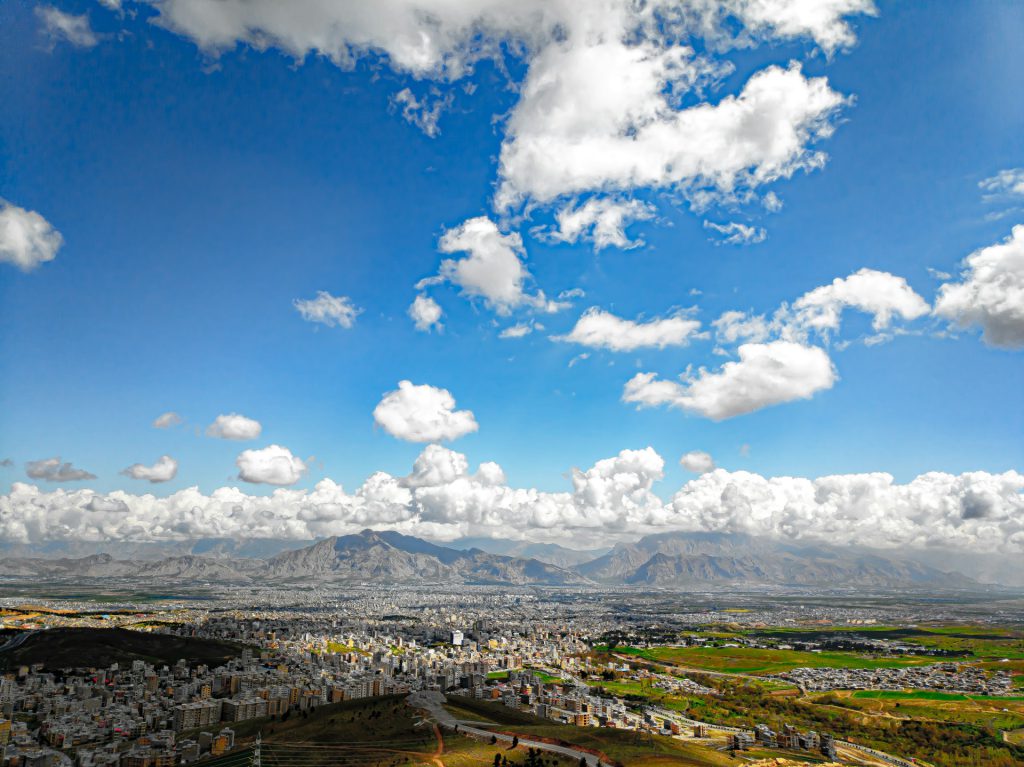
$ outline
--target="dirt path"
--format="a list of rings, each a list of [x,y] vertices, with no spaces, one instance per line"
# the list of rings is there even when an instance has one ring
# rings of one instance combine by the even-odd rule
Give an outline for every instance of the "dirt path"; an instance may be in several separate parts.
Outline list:
[[[444,741],[443,734],[438,724],[435,722],[433,725],[433,730],[438,743],[434,753],[431,758],[436,767],[445,767],[444,763],[441,757],[444,751]]]

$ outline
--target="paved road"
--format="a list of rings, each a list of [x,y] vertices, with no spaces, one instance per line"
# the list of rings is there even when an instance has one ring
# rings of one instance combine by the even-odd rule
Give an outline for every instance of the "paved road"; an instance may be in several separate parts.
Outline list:
[[[16,648],[22,644],[31,636],[40,632],[39,629],[23,631],[13,637],[0,647],[0,653],[8,651]]]
[[[500,733],[492,732],[482,728],[490,725],[474,721],[457,719],[442,706],[445,701],[444,695],[436,691],[420,691],[411,694],[407,702],[414,707],[426,710],[434,720],[443,727],[453,729],[457,726],[460,734],[473,735],[488,740],[494,736],[499,742],[511,743],[513,737]],[[519,737],[519,747],[532,748],[568,756],[577,760],[584,758],[589,767],[614,767],[610,764],[601,761],[594,755],[576,748],[532,740],[527,737]]]

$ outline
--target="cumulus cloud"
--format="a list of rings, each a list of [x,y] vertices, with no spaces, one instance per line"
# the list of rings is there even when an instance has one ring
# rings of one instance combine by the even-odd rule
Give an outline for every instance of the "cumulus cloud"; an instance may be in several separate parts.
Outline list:
[[[212,423],[206,428],[206,435],[210,437],[233,440],[250,440],[258,438],[263,430],[260,422],[236,413],[218,415]]]
[[[435,329],[440,332],[443,327],[441,320],[443,313],[438,303],[431,298],[421,294],[416,297],[408,309],[408,315],[412,319],[417,330],[425,332]]]
[[[640,348],[664,348],[668,346],[684,346],[699,333],[701,325],[699,321],[680,314],[663,318],[656,318],[645,322],[624,319],[596,307],[591,307],[581,316],[572,330],[564,336],[552,336],[553,340],[578,344],[594,348],[604,348],[614,351],[630,351]]]
[[[468,253],[467,257],[460,259],[446,259],[442,261],[438,276],[424,280],[417,285],[418,290],[445,280],[460,288],[464,296],[482,298],[487,306],[501,315],[508,315],[514,308],[527,307],[550,313],[565,308],[568,304],[548,300],[540,289],[536,294],[527,293],[523,285],[532,278],[522,261],[525,254],[521,236],[516,231],[505,235],[489,217],[483,216],[470,219],[444,233],[439,242],[439,250],[445,254]]]
[[[732,222],[721,224],[709,221],[704,221],[704,227],[714,231],[723,236],[716,242],[736,245],[749,244],[756,244],[764,241],[768,235],[764,228],[745,224],[738,222]]]
[[[850,17],[875,13],[871,0],[788,3],[780,0],[733,0],[679,4],[663,0],[645,3],[616,0],[580,3],[569,0],[476,0],[456,4],[441,0],[390,0],[370,6],[298,0],[283,14],[275,0],[253,0],[211,4],[201,0],[154,1],[158,24],[193,39],[207,54],[216,55],[241,43],[262,51],[273,46],[300,60],[313,53],[349,69],[363,56],[381,61],[415,81],[394,98],[393,107],[429,134],[436,133],[438,112],[450,102],[453,85],[483,59],[493,59],[512,78],[518,99],[503,122],[495,210],[558,204],[592,194],[617,197],[617,208],[565,208],[583,218],[564,229],[565,237],[590,236],[598,247],[629,242],[623,230],[627,217],[643,210],[627,198],[638,189],[682,191],[699,208],[714,199],[748,199],[763,184],[822,166],[826,157],[815,145],[832,134],[838,112],[849,99],[831,89],[824,77],[805,78],[798,65],[767,67],[751,75],[738,91],[713,100],[707,96],[733,68],[725,58],[731,48],[781,40],[809,39],[828,55],[855,42]],[[519,59],[523,67],[504,67],[508,57]]]
[[[680,188],[702,207],[710,198],[731,198],[799,171],[822,167],[825,155],[808,147],[832,134],[835,113],[847,100],[830,88],[824,78],[805,78],[796,63],[787,68],[772,66],[753,74],[738,94],[680,109],[671,105],[672,94],[725,72],[683,46],[662,47],[609,37],[592,45],[570,38],[569,44],[551,45],[538,55],[528,73],[519,104],[511,115],[499,162],[500,183],[495,204],[505,210],[529,199],[542,203],[594,190],[628,191],[639,188]]]
[[[661,379],[654,373],[639,373],[626,383],[622,400],[644,407],[667,405],[719,421],[781,403],[808,398],[833,386],[838,377],[827,352],[811,342],[816,339],[826,343],[840,328],[843,311],[854,308],[871,316],[875,335],[864,340],[869,346],[890,339],[886,331],[897,317],[908,322],[928,314],[929,306],[901,277],[871,269],[863,269],[807,292],[791,304],[782,304],[769,319],[764,315],[733,310],[725,312],[712,323],[717,343],[715,354],[732,356],[728,348],[737,343],[739,360],[727,362],[717,372],[701,368],[696,375],[687,373],[681,382]]]
[[[979,182],[979,187],[985,194],[985,200],[1007,197],[1024,197],[1024,168],[1003,169],[996,174]]]
[[[0,198],[0,262],[11,263],[26,272],[33,270],[42,263],[53,260],[63,243],[63,236],[38,213],[23,209]]]
[[[52,44],[63,40],[77,47],[89,48],[95,46],[99,41],[97,36],[92,29],[87,14],[77,15],[70,14],[51,6],[36,7],[36,14],[42,23],[44,32]]]
[[[841,327],[842,313],[847,309],[855,309],[872,316],[872,328],[878,332],[888,329],[897,317],[909,322],[929,313],[929,304],[907,284],[906,279],[885,272],[864,268],[844,278],[836,278],[832,283],[815,288],[799,297],[792,305],[783,304],[769,320],[765,316],[737,311],[728,311],[712,322],[718,343],[727,345],[741,341],[757,342],[772,338],[806,343],[812,334],[826,340]]]
[[[329,327],[338,327],[349,329],[354,325],[356,318],[363,310],[352,303],[351,299],[345,296],[334,296],[325,291],[318,291],[315,299],[294,299],[293,304],[304,320],[325,325]]]
[[[1024,348],[1024,225],[1013,226],[1010,236],[1000,243],[979,249],[966,258],[960,282],[950,282],[941,286],[934,307],[935,314],[961,327],[980,326],[984,341],[992,346],[1010,349]]]
[[[455,410],[456,401],[448,390],[424,384],[416,385],[407,380],[402,380],[397,390],[386,393],[373,412],[375,422],[391,435],[399,439],[416,442],[452,441],[479,429],[472,410]]]
[[[264,448],[245,450],[236,457],[236,464],[239,470],[238,478],[250,483],[262,483],[282,486],[296,484],[307,470],[305,463],[284,447],[274,444]]]
[[[770,406],[801,399],[809,399],[817,392],[831,388],[838,377],[828,355],[822,348],[785,341],[776,341],[764,344],[746,343],[738,348],[739,360],[727,362],[715,372],[702,368],[696,374],[685,377],[682,383],[660,379],[653,373],[639,373],[626,383],[622,396],[623,401],[643,407],[666,405],[718,421],[753,412]]]
[[[895,314],[906,320],[914,320],[928,313],[929,306],[907,283],[905,279],[888,273],[865,268],[845,278],[837,278],[830,284],[816,288],[800,297],[793,305],[792,317],[788,319],[790,325],[799,331],[811,330],[823,335],[839,328],[841,312],[846,308],[852,308],[873,315],[872,326],[877,332],[889,327]]]
[[[155,419],[152,424],[153,428],[168,429],[181,424],[183,421],[182,417],[177,413],[173,411],[169,411],[162,414]]]
[[[502,330],[499,334],[499,338],[504,339],[514,339],[524,337],[534,331],[534,325],[530,323],[518,323]]]
[[[611,246],[623,249],[630,249],[644,245],[642,240],[630,240],[625,230],[631,222],[651,219],[654,215],[654,207],[637,200],[619,200],[612,198],[591,198],[581,205],[567,204],[556,215],[557,228],[549,234],[551,240],[574,243],[582,238],[593,241],[595,252]]]
[[[699,474],[703,474],[715,469],[715,464],[713,458],[709,453],[703,451],[695,450],[683,455],[680,459],[680,465],[688,471]]]
[[[125,468],[121,473],[134,479],[145,480],[155,484],[169,481],[176,476],[178,468],[178,461],[167,455],[163,455],[151,466],[137,463]]]
[[[9,494],[0,496],[0,538],[11,542],[157,540],[221,537],[308,539],[352,533],[369,526],[446,540],[467,536],[524,537],[538,541],[574,540],[585,546],[673,530],[739,532],[790,540],[816,541],[855,540],[862,545],[903,550],[942,547],[980,552],[1024,553],[1024,475],[1018,472],[948,474],[930,471],[902,485],[885,473],[826,476],[821,478],[775,477],[713,469],[683,484],[665,503],[653,490],[663,476],[664,460],[651,448],[628,450],[571,473],[571,487],[562,493],[510,487],[499,465],[487,462],[472,470],[465,456],[437,445],[426,446],[405,478],[377,471],[352,493],[330,479],[320,480],[312,490],[278,489],[266,496],[251,496],[237,488],[223,487],[206,496],[193,486],[162,498],[119,491],[101,497],[89,490],[42,490],[26,483],[14,483]],[[284,461],[277,479],[298,479],[289,453],[280,447]]]
[[[715,328],[716,338],[720,343],[731,344],[741,341],[752,341],[757,342],[765,340],[769,335],[771,330],[770,326],[763,315],[749,315],[745,312],[732,310],[725,312],[717,319],[712,322],[712,326]]]
[[[53,482],[66,482],[96,479],[96,475],[84,470],[76,468],[69,462],[62,462],[61,458],[59,456],[50,458],[31,461],[26,464],[26,473],[29,478]]]

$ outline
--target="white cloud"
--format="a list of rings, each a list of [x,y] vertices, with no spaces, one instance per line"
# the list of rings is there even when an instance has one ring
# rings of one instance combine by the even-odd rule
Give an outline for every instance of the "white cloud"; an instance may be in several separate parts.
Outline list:
[[[441,263],[439,275],[422,281],[417,285],[418,289],[446,280],[459,287],[465,296],[484,298],[485,304],[501,315],[508,315],[512,309],[524,306],[540,311],[553,312],[566,308],[568,304],[547,300],[542,290],[532,295],[524,291],[524,284],[531,276],[522,261],[524,250],[521,236],[515,232],[504,234],[490,218],[482,216],[468,220],[444,233],[439,242],[439,251],[448,254],[466,252],[468,256],[462,259],[446,259]]]
[[[345,296],[333,296],[325,291],[318,291],[315,299],[305,300],[297,299],[292,302],[305,321],[323,324],[329,327],[338,327],[349,329],[354,325],[356,318],[363,310],[352,303],[351,299]]]
[[[178,461],[167,455],[163,455],[151,466],[136,463],[124,469],[121,473],[134,479],[146,480],[152,483],[160,483],[172,480],[176,476],[178,468]]]
[[[687,453],[681,457],[679,462],[682,467],[688,471],[699,474],[703,474],[716,469],[713,457],[708,453],[703,451],[695,450]]]
[[[681,383],[658,379],[655,373],[639,373],[626,383],[623,393],[623,401],[646,407],[665,405],[678,408],[718,421],[753,412],[766,407],[800,399],[809,399],[817,392],[831,388],[837,377],[829,356],[823,349],[786,341],[776,341],[764,344],[746,343],[738,348],[739,361],[729,361],[714,373],[702,367],[696,375],[689,376]]]
[[[159,429],[168,429],[181,424],[183,421],[182,417],[177,413],[173,411],[169,411],[160,415],[153,421],[152,426]]]
[[[432,444],[417,458],[412,473],[402,478],[377,471],[351,494],[329,478],[319,481],[312,490],[278,489],[266,496],[249,495],[237,488],[223,487],[205,496],[194,486],[162,498],[117,491],[101,497],[89,489],[44,491],[26,483],[14,483],[9,494],[0,496],[0,539],[12,542],[166,540],[212,537],[308,539],[352,533],[369,526],[446,540],[467,536],[524,537],[538,541],[575,541],[582,546],[636,539],[640,535],[677,530],[741,532],[793,541],[856,540],[860,545],[902,550],[944,547],[983,553],[1024,553],[1024,474],[973,472],[954,475],[930,471],[902,485],[884,473],[828,476],[819,478],[775,477],[713,469],[683,484],[666,504],[654,492],[654,485],[663,478],[664,461],[652,448],[625,450],[586,469],[573,469],[569,491],[555,492],[510,487],[499,465],[484,462],[473,473],[465,456]],[[277,480],[298,480],[291,454],[280,447],[284,468],[273,471]]]
[[[1018,196],[1024,197],[1024,168],[1003,169],[995,175],[979,182],[979,187],[985,194],[985,200],[1005,197]]]
[[[637,189],[678,189],[703,206],[716,197],[732,199],[748,196],[760,185],[823,165],[825,156],[812,145],[832,134],[836,113],[847,101],[822,78],[804,78],[798,66],[765,68],[753,74],[739,92],[710,101],[706,92],[733,68],[724,58],[730,48],[780,40],[810,39],[829,55],[854,43],[849,17],[875,13],[871,0],[744,0],[636,3],[626,0],[581,3],[570,0],[474,0],[454,4],[446,0],[391,0],[370,4],[296,0],[285,9],[275,0],[235,0],[213,4],[201,0],[156,1],[157,23],[192,39],[211,56],[243,43],[261,51],[274,46],[299,60],[313,53],[347,69],[363,56],[378,59],[416,82],[432,81],[424,97],[403,89],[393,105],[430,134],[436,131],[438,111],[452,95],[451,85],[482,59],[518,58],[525,67],[500,67],[507,72],[525,71],[522,81],[511,83],[520,97],[503,123],[495,208],[501,212],[520,205],[545,204],[590,193],[627,195]],[[621,226],[609,221],[593,230],[595,242],[628,242]]]
[[[439,333],[443,327],[441,320],[443,313],[438,303],[431,298],[421,294],[416,297],[408,309],[408,316],[413,319],[416,330],[427,332],[435,328]]]
[[[663,318],[657,318],[644,322],[624,319],[596,307],[591,307],[578,320],[571,332],[563,336],[552,336],[553,340],[574,343],[594,348],[604,348],[616,351],[630,351],[640,348],[664,348],[668,346],[684,346],[700,332],[700,322],[680,314]]]
[[[814,480],[794,477],[765,478],[756,474],[717,470],[687,483],[669,503],[682,524],[693,529],[743,532],[758,535],[827,541],[847,540],[870,546],[901,549],[948,545],[983,551],[986,545],[994,551],[1024,551],[1024,495],[1024,475],[1012,471],[996,475],[980,472],[952,475],[935,472],[924,474],[905,485],[897,484],[892,476],[884,473],[830,476]]]
[[[36,14],[43,23],[45,32],[52,44],[60,40],[65,40],[75,46],[88,48],[95,46],[98,42],[98,38],[91,28],[87,14],[75,15],[64,12],[51,6],[36,7]]]
[[[878,12],[871,0],[714,0],[712,2],[698,4],[706,8],[710,6],[710,13],[719,15],[720,20],[733,15],[743,22],[745,33],[763,37],[794,38],[809,37],[828,54],[842,48],[847,48],[854,44],[856,38],[852,29],[843,17],[854,15],[874,15]]]
[[[772,337],[805,343],[811,333],[827,340],[831,333],[840,330],[842,312],[849,307],[872,315],[872,325],[876,333],[875,339],[883,338],[878,333],[889,328],[897,316],[908,321],[920,318],[929,312],[929,306],[907,283],[905,279],[888,273],[864,268],[844,278],[837,278],[830,284],[818,287],[799,297],[791,306],[783,304],[768,321],[764,315],[756,315],[738,311],[727,311],[712,323],[719,343],[728,345],[740,341],[760,342]]]
[[[479,429],[472,411],[467,410],[456,411],[455,399],[448,390],[426,385],[415,385],[407,380],[402,380],[397,390],[386,393],[373,412],[375,422],[391,435],[399,439],[416,442],[452,441]]]
[[[27,272],[35,268],[40,264],[54,259],[63,242],[61,234],[38,213],[24,209],[0,199],[0,262],[10,263]]]
[[[852,45],[856,38],[845,17],[876,12],[870,0],[804,0],[727,0],[723,2],[693,2],[682,8],[670,2],[655,2],[639,6],[617,0],[582,5],[571,0],[526,0],[513,4],[497,0],[477,0],[455,3],[438,0],[390,0],[367,6],[313,0],[294,0],[286,14],[275,0],[249,0],[211,5],[203,0],[164,0],[157,5],[159,24],[190,37],[208,53],[216,54],[243,42],[261,51],[274,46],[299,59],[315,52],[343,68],[350,68],[358,57],[373,53],[385,54],[394,69],[424,78],[458,79],[479,59],[499,55],[498,42],[507,42],[512,50],[535,51],[552,42],[565,40],[566,30],[602,29],[621,34],[628,28],[657,38],[656,31],[670,38],[694,33],[716,42],[734,34],[737,21],[744,35],[768,39],[810,38],[828,53]]]
[[[689,90],[692,85],[722,73],[720,68],[694,57],[690,48],[627,43],[617,38],[589,45],[571,37],[567,43],[548,46],[535,59],[524,84],[521,99],[511,116],[500,157],[500,183],[495,205],[503,210],[528,200],[547,203],[561,197],[593,191],[627,191],[639,188],[680,188],[704,200],[737,195],[767,183],[822,166],[825,156],[808,146],[832,134],[834,114],[847,100],[829,88],[825,78],[805,78],[796,64],[786,68],[771,66],[752,75],[738,95],[725,96],[716,105],[706,102],[678,110],[671,105],[671,93]],[[590,29],[579,34],[600,34]]]
[[[452,94],[443,97],[437,90],[429,96],[418,99],[411,89],[404,88],[392,97],[392,106],[400,108],[403,119],[417,127],[428,136],[435,137],[440,133],[438,122],[443,110],[452,104]]]
[[[70,462],[62,462],[61,458],[59,456],[50,458],[31,461],[26,464],[26,473],[29,478],[53,482],[66,482],[96,479],[96,475],[84,470],[75,468]]]
[[[499,338],[504,339],[512,339],[521,338],[533,332],[535,327],[529,323],[520,323],[503,329],[499,334]]]
[[[716,333],[716,338],[720,343],[731,344],[741,341],[750,341],[757,342],[765,340],[769,336],[771,328],[763,315],[753,316],[741,311],[727,311],[711,323]]]
[[[622,249],[629,249],[644,245],[642,240],[630,240],[624,229],[632,222],[651,219],[654,215],[654,207],[637,200],[617,200],[613,198],[591,198],[581,205],[567,204],[556,215],[557,229],[550,233],[550,238],[557,241],[574,243],[582,238],[592,241],[596,251],[612,246]]]
[[[770,191],[762,197],[762,204],[765,209],[774,214],[783,208],[783,202],[775,193]]]
[[[800,297],[793,305],[792,317],[788,321],[799,332],[811,330],[824,335],[839,328],[841,312],[846,308],[852,308],[873,315],[872,328],[879,331],[889,327],[895,314],[906,320],[916,319],[928,313],[929,305],[909,287],[905,279],[888,273],[865,268],[845,278],[837,278],[830,284],[816,288]]]
[[[245,482],[269,484],[281,486],[296,484],[307,470],[305,463],[284,447],[273,444],[264,448],[245,450],[236,457],[236,464],[239,470],[238,478]]]
[[[767,236],[767,231],[763,228],[736,222],[731,222],[724,224],[720,224],[705,220],[704,228],[717,232],[724,236],[716,242],[739,245],[746,244],[757,244],[763,242]]]
[[[996,347],[1015,349],[1024,347],[1024,225],[1013,226],[1010,236],[1002,242],[977,250],[965,259],[961,282],[942,284],[935,303],[934,313],[962,327],[981,326],[984,342]]]
[[[448,484],[463,476],[468,475],[469,465],[465,455],[436,444],[431,444],[426,446],[414,462],[413,471],[400,482],[402,486],[412,488]]]
[[[262,425],[257,421],[236,413],[218,415],[206,430],[206,436],[232,440],[250,440],[258,438],[262,431]]]

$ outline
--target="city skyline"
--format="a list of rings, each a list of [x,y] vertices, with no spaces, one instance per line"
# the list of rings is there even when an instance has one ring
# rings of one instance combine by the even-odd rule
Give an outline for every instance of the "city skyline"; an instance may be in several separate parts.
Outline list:
[[[343,4],[307,2],[282,15],[271,2],[5,3],[0,26],[0,267],[2,380],[0,543],[141,541],[220,537],[313,539],[376,527],[442,541],[481,536],[594,547],[667,531],[723,531],[890,548],[1018,555],[1024,550],[1024,416],[1020,351],[1024,344],[1024,117],[1020,5],[992,1],[982,9],[844,0],[801,14],[780,3],[627,4],[394,2],[356,11]]]

